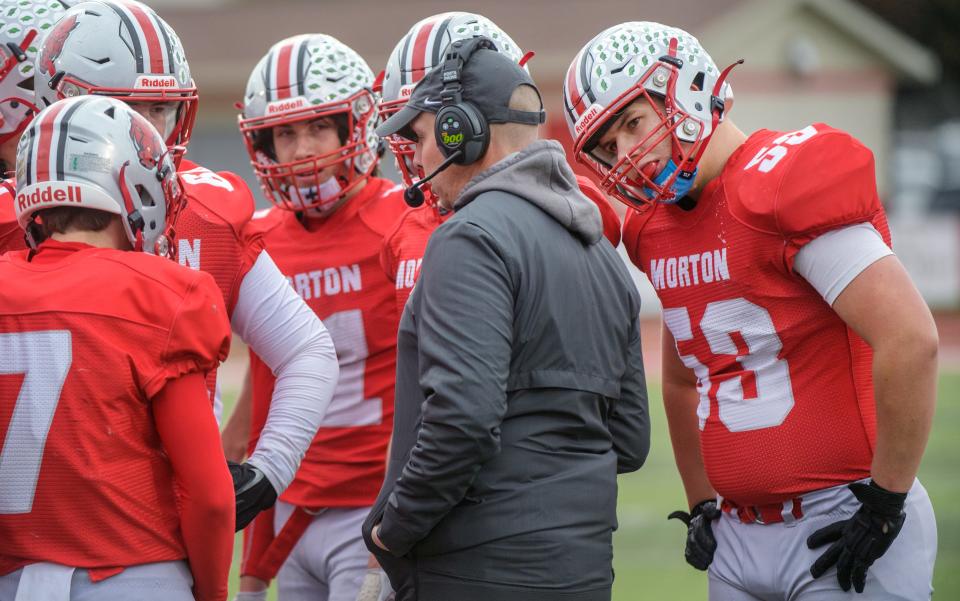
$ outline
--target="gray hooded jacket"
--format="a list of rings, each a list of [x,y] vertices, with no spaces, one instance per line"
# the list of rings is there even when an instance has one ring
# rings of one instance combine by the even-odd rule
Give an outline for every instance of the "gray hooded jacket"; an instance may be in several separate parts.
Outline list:
[[[616,474],[639,469],[649,449],[649,422],[638,325],[639,296],[619,256],[604,237],[598,208],[581,193],[559,143],[540,140],[480,174],[466,186],[455,206],[456,214],[432,235],[423,261],[421,276],[404,310],[399,333],[394,439],[384,487],[365,525],[366,540],[373,525],[381,521],[381,537],[394,556],[378,553],[401,599],[432,598],[420,591],[428,574],[522,590],[517,598],[535,600],[562,592],[569,601],[608,599],[612,578],[612,533],[616,525]]]

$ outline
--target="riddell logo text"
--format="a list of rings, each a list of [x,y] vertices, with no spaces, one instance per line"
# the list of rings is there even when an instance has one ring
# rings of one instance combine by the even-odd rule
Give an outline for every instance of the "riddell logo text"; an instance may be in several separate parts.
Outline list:
[[[578,135],[587,127],[588,127],[593,120],[600,112],[600,106],[596,104],[592,104],[588,109],[577,121],[575,125],[575,130]]]
[[[42,204],[48,204],[65,202],[72,203],[82,203],[81,190],[80,186],[53,187],[49,186],[47,187],[34,189],[31,193],[25,194],[18,194],[17,199],[19,211],[23,211],[30,207]]]
[[[306,101],[302,97],[292,100],[276,101],[267,105],[267,114],[274,114],[302,108],[306,106]]]
[[[173,88],[177,87],[177,80],[173,77],[160,77],[140,76],[136,82],[136,88],[163,89]]]

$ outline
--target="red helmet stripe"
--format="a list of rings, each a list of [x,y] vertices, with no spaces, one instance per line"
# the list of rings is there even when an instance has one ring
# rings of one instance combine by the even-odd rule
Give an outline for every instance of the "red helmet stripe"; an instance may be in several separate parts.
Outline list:
[[[285,99],[291,97],[290,84],[290,73],[291,59],[293,48],[293,43],[282,46],[278,52],[276,72],[277,88],[277,99]]]
[[[436,23],[432,21],[422,27],[415,38],[411,69],[411,83],[422,79],[426,60],[426,51],[430,34]]]
[[[36,176],[33,180],[33,184],[50,180],[50,165],[51,149],[53,145],[55,122],[58,116],[63,111],[64,103],[54,103],[43,117],[39,127],[39,134],[37,138],[37,147]]]
[[[132,3],[123,4],[130,12],[137,21],[140,30],[147,45],[150,61],[150,73],[161,74],[165,72],[164,67],[163,54],[160,37],[157,32],[156,27],[147,14],[140,6]]]

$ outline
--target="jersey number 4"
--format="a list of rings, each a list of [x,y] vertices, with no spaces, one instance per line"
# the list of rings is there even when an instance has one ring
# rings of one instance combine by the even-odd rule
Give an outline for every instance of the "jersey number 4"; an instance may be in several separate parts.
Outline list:
[[[71,332],[63,330],[0,334],[0,375],[12,375],[23,374],[23,382],[16,400],[0,453],[0,514],[14,514],[29,513],[32,507],[46,442],[64,383],[72,363]]]
[[[783,346],[767,310],[743,298],[728,300],[712,302],[706,306],[699,328],[713,355],[734,355],[744,370],[736,377],[715,376],[716,383],[712,382],[709,368],[694,355],[685,355],[679,351],[679,343],[695,339],[687,308],[665,308],[663,312],[664,322],[677,342],[681,361],[694,372],[698,379],[697,389],[700,397],[698,409],[699,427],[703,430],[711,409],[711,397],[717,401],[719,421],[732,433],[779,426],[794,407],[794,398],[787,360],[778,357]],[[743,379],[752,374],[756,390],[755,398],[746,398]],[[735,333],[747,347],[745,355],[734,338]]]
[[[382,398],[365,398],[365,378],[366,362],[369,352],[361,309],[352,309],[332,314],[324,318],[323,322],[330,333],[337,351],[339,366],[339,380],[332,400],[323,421],[323,427],[354,427],[376,425],[382,422]]]

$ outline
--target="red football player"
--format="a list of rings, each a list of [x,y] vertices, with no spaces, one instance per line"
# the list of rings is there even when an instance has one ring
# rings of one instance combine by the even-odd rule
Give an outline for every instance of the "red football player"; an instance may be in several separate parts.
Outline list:
[[[158,133],[139,115],[111,98],[88,97],[63,101],[41,113],[26,130],[18,151],[17,216],[33,247],[0,256],[0,439],[0,589],[19,599],[226,599],[234,526],[233,495],[215,421],[209,407],[204,378],[227,354],[231,332],[220,292],[209,275],[185,269],[162,255],[171,255],[169,234],[184,198],[173,164]],[[144,138],[158,151],[146,165],[137,154]],[[76,156],[99,161],[96,168],[75,164]]]
[[[372,72],[357,53],[329,35],[312,34],[285,39],[275,44],[254,69],[248,83],[240,125],[255,172],[274,207],[251,221],[291,286],[328,326],[339,356],[340,381],[328,411],[292,485],[281,495],[272,524],[265,514],[257,520],[242,574],[268,581],[285,558],[278,580],[281,598],[355,599],[366,570],[367,556],[359,528],[379,490],[384,474],[386,449],[392,426],[397,318],[393,284],[385,280],[378,261],[384,235],[406,208],[400,187],[375,176],[378,160],[378,141],[373,131],[376,113]],[[256,438],[268,409],[274,380],[269,368],[255,355],[251,361],[253,398],[251,431]],[[246,579],[242,589],[266,587]]]
[[[848,134],[817,122],[790,133],[761,130],[747,137],[728,118],[733,96],[725,77],[696,39],[684,31],[650,22],[629,22],[609,28],[588,43],[570,65],[564,88],[564,104],[578,159],[596,170],[605,190],[633,208],[625,222],[624,241],[633,262],[648,275],[664,307],[664,399],[675,455],[691,511],[674,514],[688,522],[687,561],[701,570],[709,568],[710,599],[833,599],[852,587],[872,599],[929,599],[937,536],[932,506],[915,475],[926,444],[935,400],[937,334],[930,312],[892,250],[884,212],[877,196],[872,153]]]
[[[511,38],[495,24],[484,16],[466,12],[448,12],[431,16],[416,23],[393,49],[382,77],[382,97],[379,107],[380,117],[385,120],[405,106],[411,91],[424,76],[440,62],[445,48],[454,41],[482,35],[494,41],[498,50],[519,62],[526,60],[523,52]],[[432,231],[448,218],[453,212],[439,206],[427,183],[422,186],[422,205],[408,211],[387,236],[381,254],[381,265],[387,276],[395,284],[398,308],[401,312],[417,278],[427,242]],[[621,224],[619,218],[608,200],[588,178],[578,177],[578,183],[583,193],[599,207],[603,221],[605,237],[615,246],[619,245]],[[405,186],[409,187],[426,175],[413,165],[413,143],[397,134],[386,139],[397,161],[397,166]]]
[[[37,105],[44,106],[76,94],[110,95],[121,99],[148,119],[173,147],[187,203],[177,225],[179,263],[212,274],[220,289],[234,330],[278,375],[270,417],[259,443],[244,464],[230,464],[236,487],[238,529],[246,525],[260,510],[272,506],[278,494],[290,484],[331,399],[337,376],[336,356],[330,336],[318,319],[290,288],[256,235],[246,236],[243,231],[255,208],[252,194],[242,179],[231,173],[216,173],[180,158],[192,132],[196,114],[197,92],[180,42],[173,30],[152,10],[139,2],[105,0],[78,4],[71,8],[53,29],[40,50],[37,63]],[[215,373],[208,376],[208,386],[218,418],[221,411]],[[141,160],[149,163],[156,151],[147,144],[138,144]],[[241,461],[245,448],[228,450],[228,459]],[[92,54],[103,60],[90,61]]]
[[[12,177],[20,135],[34,115],[33,72],[37,49],[51,27],[67,10],[57,1],[21,3],[17,0],[0,0],[0,87],[0,178]],[[0,188],[0,254],[9,250],[19,250],[26,247],[22,231],[17,223],[12,196],[4,189]]]

